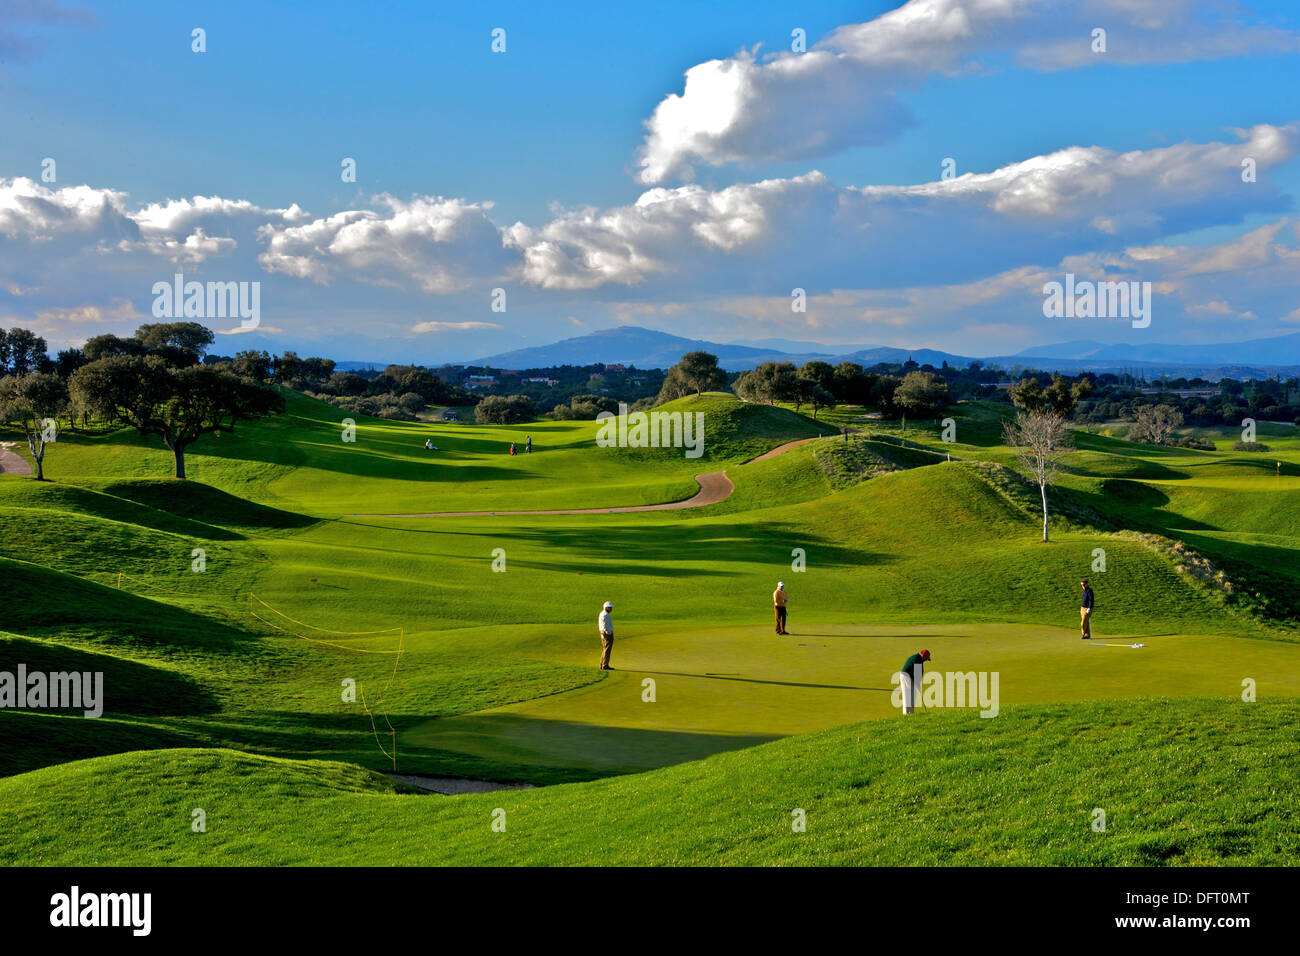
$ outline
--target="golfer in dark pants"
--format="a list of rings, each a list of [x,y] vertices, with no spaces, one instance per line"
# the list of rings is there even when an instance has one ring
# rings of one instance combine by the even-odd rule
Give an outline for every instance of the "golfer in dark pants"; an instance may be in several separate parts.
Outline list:
[[[1094,594],[1087,580],[1083,579],[1081,583],[1082,592],[1081,603],[1081,639],[1091,639],[1090,621],[1094,605]]]
[[[610,660],[614,638],[612,619],[613,606],[611,602],[605,602],[598,618],[598,629],[601,640],[602,650],[599,666],[601,670],[612,670]]]
[[[904,715],[914,713],[916,702],[920,697],[924,663],[929,661],[931,656],[927,648],[912,655],[905,662],[901,671],[902,711]]]
[[[782,635],[787,633],[786,628],[787,611],[786,606],[788,601],[783,582],[779,582],[773,594],[775,613],[775,632]]]

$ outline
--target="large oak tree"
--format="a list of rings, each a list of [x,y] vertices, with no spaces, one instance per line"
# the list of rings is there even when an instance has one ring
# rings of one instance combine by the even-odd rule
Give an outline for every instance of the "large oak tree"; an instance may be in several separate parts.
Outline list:
[[[143,434],[160,437],[175,456],[175,477],[186,478],[184,454],[189,445],[205,434],[232,432],[237,422],[284,411],[284,398],[274,391],[245,378],[211,366],[176,367],[160,356],[117,356],[99,359],[77,370],[68,383],[74,402],[83,410],[135,427]]]

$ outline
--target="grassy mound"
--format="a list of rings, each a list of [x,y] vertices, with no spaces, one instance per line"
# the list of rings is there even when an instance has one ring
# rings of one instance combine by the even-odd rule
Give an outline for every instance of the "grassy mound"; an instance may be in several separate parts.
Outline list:
[[[727,393],[710,392],[700,396],[690,396],[666,403],[650,411],[662,414],[702,414],[704,425],[703,455],[690,461],[697,465],[745,461],[758,456],[783,443],[801,439],[838,434],[838,429],[779,406],[744,402]],[[622,449],[629,458],[644,461],[652,461],[664,457],[663,449]]]
[[[947,462],[950,455],[932,450],[922,445],[889,435],[870,433],[865,435],[854,435],[845,440],[819,442],[814,447],[814,455],[832,488],[841,490],[867,479],[899,470]]]
[[[148,648],[153,652],[184,651],[222,654],[235,651],[252,639],[252,635],[233,628],[224,622],[168,602],[177,599],[162,588],[154,599],[33,564],[0,558],[0,573],[5,583],[5,620],[7,629],[29,636],[71,638],[105,646],[139,649]]]
[[[261,530],[303,528],[315,522],[313,518],[249,501],[200,482],[174,479],[137,479],[105,483],[102,488],[105,493],[143,505],[156,511],[218,527]]]
[[[116,755],[40,770],[0,781],[7,826],[0,840],[0,863],[61,865],[126,864],[344,865],[439,864],[715,865],[1279,865],[1300,855],[1300,817],[1294,790],[1279,786],[1277,768],[1295,764],[1300,752],[1291,729],[1300,718],[1296,701],[1148,700],[1019,708],[985,720],[972,711],[940,711],[843,727],[653,772],[585,784],[457,797],[406,794],[377,774],[342,764],[277,760],[224,751],[168,750]],[[190,824],[195,807],[206,812],[207,833],[193,833]],[[505,832],[492,831],[493,811],[505,813]],[[806,813],[806,832],[793,831],[794,811]],[[1105,812],[1105,832],[1092,829],[1097,808]]]

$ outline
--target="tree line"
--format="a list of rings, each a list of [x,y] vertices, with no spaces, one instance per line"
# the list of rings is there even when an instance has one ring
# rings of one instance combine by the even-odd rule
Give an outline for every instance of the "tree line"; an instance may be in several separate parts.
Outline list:
[[[791,362],[768,362],[740,374],[732,384],[733,391],[746,401],[793,403],[798,411],[805,404],[811,408],[815,419],[819,410],[842,404],[862,405],[876,408],[886,418],[913,416],[919,418],[933,417],[943,411],[950,401],[948,384],[944,378],[930,371],[914,369],[901,376],[869,372],[857,363],[843,362],[833,367],[825,361],[815,360],[798,367]]]
[[[28,330],[14,328],[4,333],[0,359],[0,421],[16,426],[23,434],[36,467],[36,480],[44,480],[44,462],[49,446],[57,441],[63,418],[93,420],[136,428],[141,434],[160,439],[173,455],[175,477],[185,478],[185,451],[204,435],[232,432],[238,422],[284,411],[284,398],[268,384],[289,371],[292,353],[262,362],[263,353],[242,353],[234,359],[204,363],[204,357],[215,336],[197,322],[145,323],[129,338],[101,334],[87,341],[82,348],[65,350],[51,360],[44,340]]]

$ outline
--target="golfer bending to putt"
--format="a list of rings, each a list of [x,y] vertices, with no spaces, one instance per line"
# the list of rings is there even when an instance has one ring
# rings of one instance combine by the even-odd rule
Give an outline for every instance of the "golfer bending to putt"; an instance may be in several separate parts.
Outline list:
[[[930,652],[926,649],[922,649],[919,653],[915,653],[906,660],[901,672],[902,710],[903,714],[909,714],[914,713],[916,701],[920,696],[924,662],[930,661]]]
[[[773,598],[775,610],[775,632],[780,635],[787,634],[786,627],[787,612],[786,607],[788,601],[783,582],[779,582],[773,594]]]
[[[599,667],[603,670],[612,670],[609,662],[614,638],[611,612],[613,608],[612,602],[605,602],[603,609],[598,619],[598,627],[601,639],[602,649]]]
[[[1090,621],[1094,605],[1094,594],[1087,580],[1083,579],[1081,583],[1082,590],[1081,603],[1081,639],[1091,639]]]

